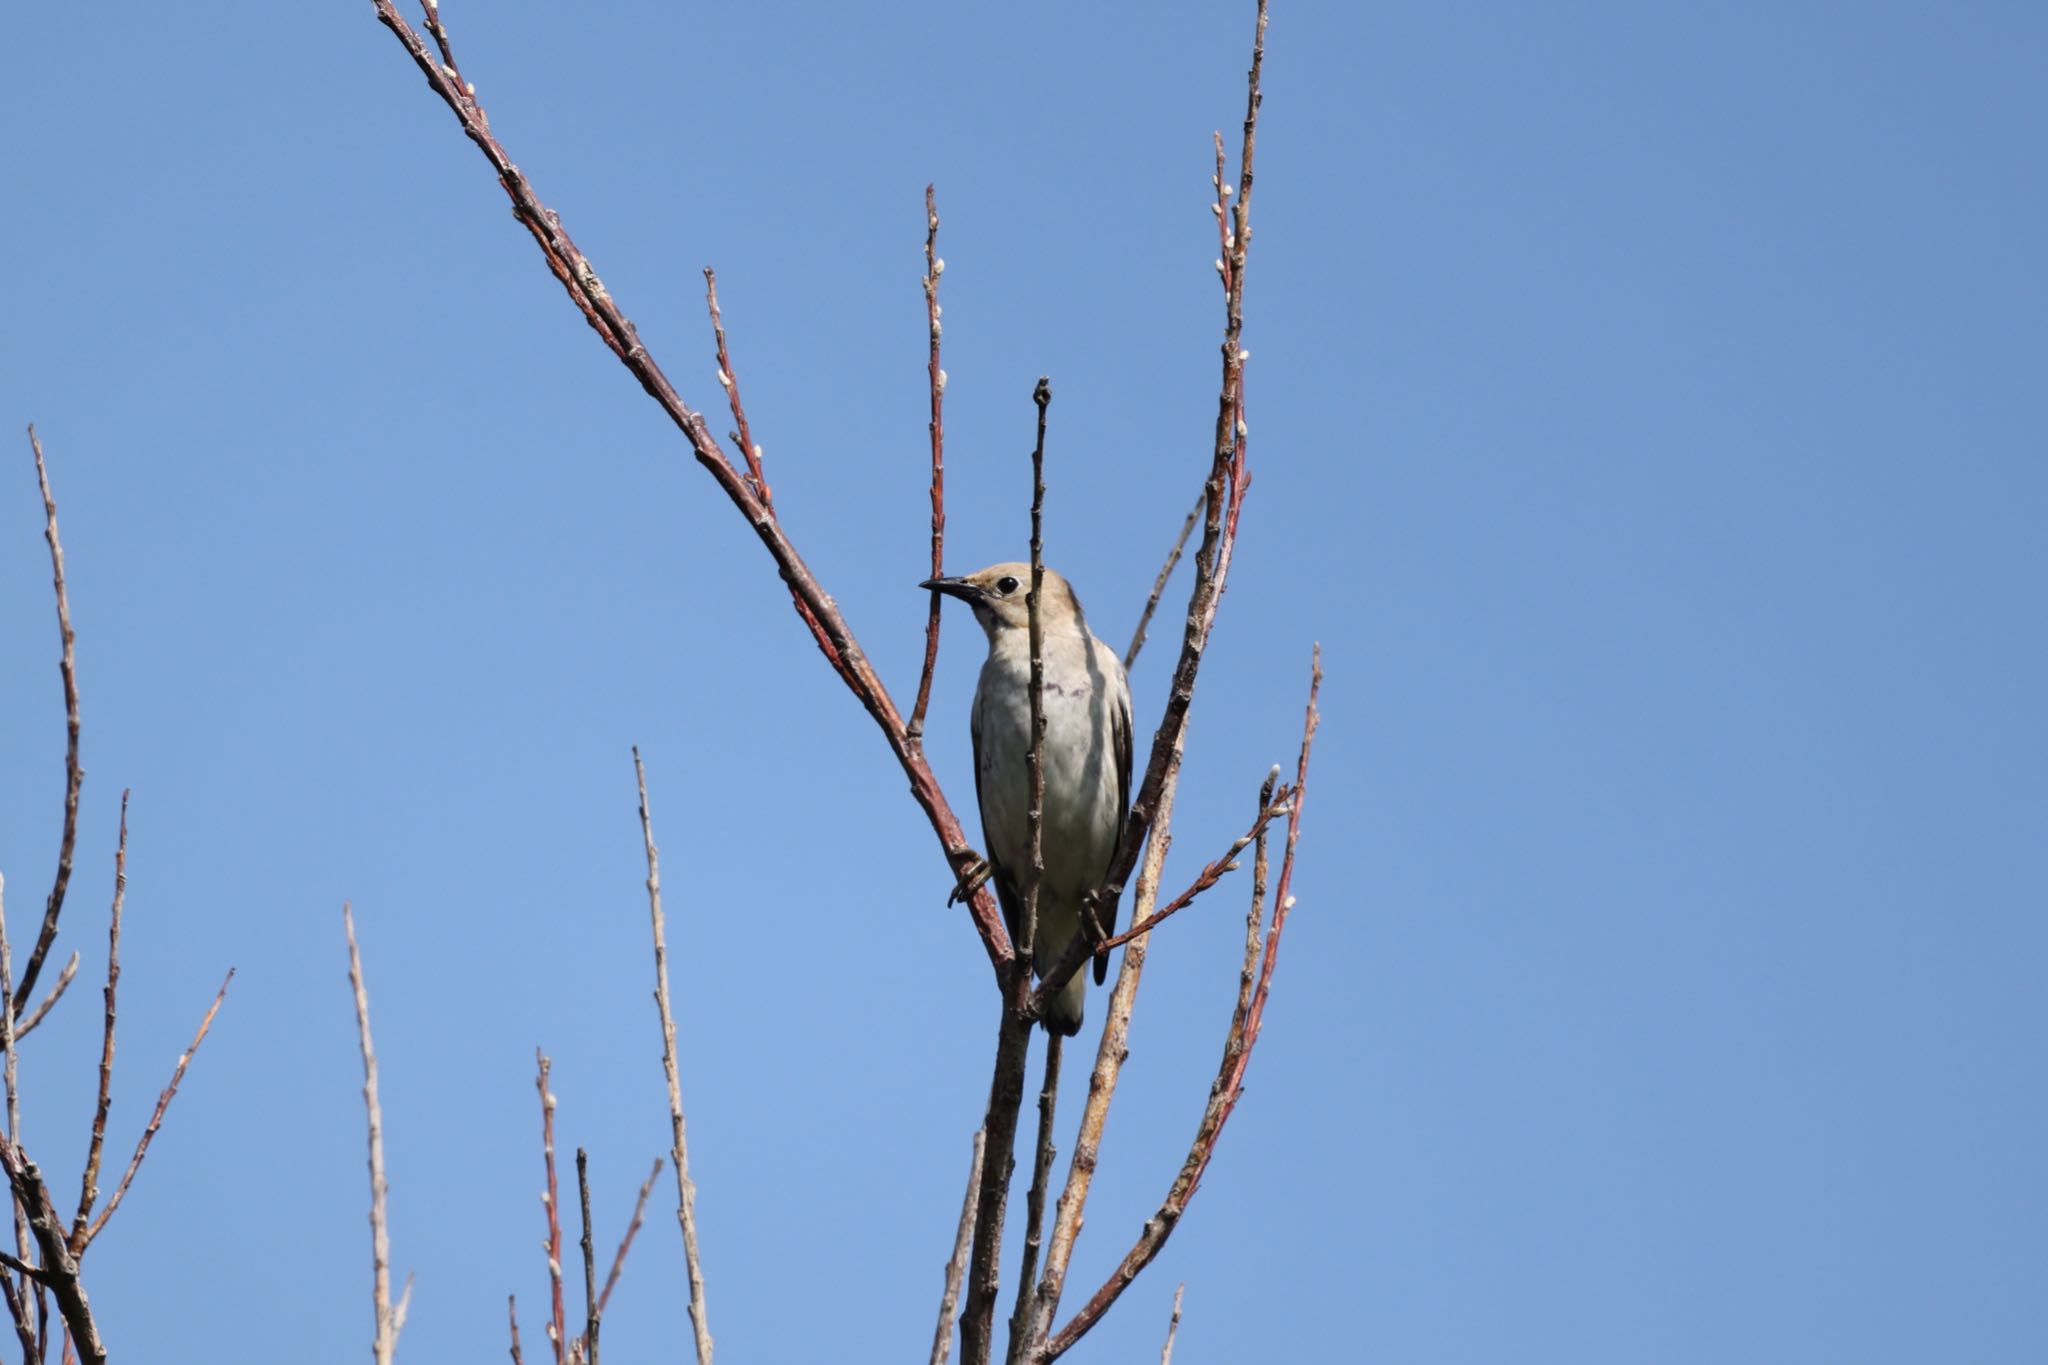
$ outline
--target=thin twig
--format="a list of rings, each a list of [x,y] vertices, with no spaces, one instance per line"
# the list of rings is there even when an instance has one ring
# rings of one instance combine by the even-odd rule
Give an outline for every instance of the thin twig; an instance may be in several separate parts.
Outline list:
[[[523,1365],[523,1359],[516,1308],[516,1295],[508,1295],[508,1318],[510,1334],[510,1357],[514,1365]]]
[[[647,880],[656,972],[655,996],[662,1033],[664,1070],[670,1107],[673,1146],[670,1157],[677,1184],[677,1213],[684,1245],[689,1292],[689,1307],[698,1365],[712,1365],[713,1340],[709,1330],[695,1216],[695,1187],[689,1175],[685,1121],[676,1056],[676,1033],[670,1002],[664,916],[660,893],[659,856],[653,835],[644,766],[636,746],[633,751],[639,802],[639,812],[648,870]]]
[[[707,287],[707,303],[715,335],[719,382],[725,390],[736,429],[731,435],[740,450],[750,478],[764,508],[773,516],[772,494],[766,482],[762,466],[762,450],[754,442],[739,390],[738,378],[729,358],[725,332],[717,296],[715,271],[707,266],[703,271]]]
[[[586,1306],[586,1325],[582,1340],[580,1358],[588,1365],[598,1365],[598,1344],[602,1309],[596,1286],[593,1236],[587,1168],[588,1160],[586,1150],[579,1146],[576,1153],[576,1165],[582,1228],[580,1244],[583,1265]]]
[[[1122,945],[1149,932],[1159,923],[1186,907],[1203,892],[1217,884],[1223,876],[1237,868],[1236,859],[1244,849],[1263,836],[1272,819],[1286,813],[1290,790],[1283,787],[1265,802],[1249,829],[1237,838],[1222,857],[1205,865],[1192,884],[1167,904],[1133,923],[1130,928],[1104,941],[1100,946],[1105,951]]]
[[[629,1224],[616,1251],[598,1300],[598,1309],[601,1314],[621,1276],[626,1257],[642,1224],[646,1204],[663,1166],[663,1158],[657,1157],[647,1178],[638,1191]]]
[[[938,1315],[929,1365],[945,1365],[950,1352],[953,1330],[953,1315],[970,1254],[978,1193],[985,1156],[986,1134],[978,1129],[973,1138],[970,1170],[952,1252],[946,1267],[944,1292]]]
[[[1146,640],[1148,628],[1168,581],[1181,556],[1194,527],[1200,518],[1207,499],[1206,484],[1186,518],[1156,579],[1135,630],[1123,662],[1127,674],[1134,668],[1135,662]]]
[[[1171,1365],[1172,1356],[1180,1318],[1182,1302],[1185,1286],[1184,1282],[1176,1288],[1168,1332],[1162,1350],[1161,1365]]]
[[[348,972],[357,1022],[365,1077],[363,1093],[367,1119],[367,1139],[371,1198],[369,1215],[373,1242],[373,1300],[375,1331],[372,1355],[378,1365],[389,1365],[394,1356],[401,1315],[391,1303],[387,1209],[388,1187],[385,1174],[377,1061],[372,1037],[369,1007],[350,903],[344,902],[343,917],[349,964]],[[109,1034],[113,1019],[109,1006]]]
[[[548,1332],[557,1365],[567,1365],[567,1336],[561,1264],[561,1232],[559,1218],[559,1195],[553,1131],[556,1099],[548,1085],[552,1061],[537,1047],[537,1074],[536,1087],[541,1103],[545,1185],[542,1198],[546,1219],[544,1243],[550,1287],[551,1309]]]
[[[47,1277],[42,1268],[28,1263],[9,1253],[0,1252],[0,1265],[26,1277],[47,1284]]]
[[[80,961],[80,955],[75,949],[50,992],[36,1008],[17,1027],[14,1035],[17,1042],[28,1035],[42,1022],[66,991],[74,978]]]
[[[1029,1344],[1034,1284],[1042,1242],[1045,1198],[1056,1153],[1052,1137],[1063,1047],[1062,1035],[1048,1034],[1045,1069],[1039,1101],[1039,1122],[1032,1183],[1027,1194],[1027,1217],[1015,1304],[1010,1325],[1010,1341],[1007,1360],[1013,1365],[1022,1360]]]
[[[75,661],[75,635],[72,627],[56,508],[39,439],[32,423],[28,428],[45,515],[45,537],[50,550],[56,606],[62,649],[60,664],[67,717],[66,790],[57,869],[39,932],[12,996],[14,1014],[18,1016],[32,994],[43,963],[56,936],[62,907],[72,870],[78,822],[79,797],[84,774],[79,760],[80,713]]]
[[[995,1305],[999,1289],[1002,1233],[1031,1026],[1031,992],[1039,899],[1043,875],[1044,738],[1045,734],[1042,602],[1044,575],[1042,534],[1044,448],[1051,391],[1048,377],[1041,376],[1033,390],[1036,419],[1030,512],[1030,590],[1027,596],[1030,736],[1026,757],[1028,850],[1024,872],[1022,923],[1009,976],[1003,983],[1005,1005],[984,1128],[995,1144],[1000,1160],[984,1165],[961,1330],[963,1365],[987,1365],[992,1356]]]
[[[1309,758],[1320,717],[1317,702],[1322,675],[1319,646],[1314,655],[1310,688],[1288,822],[1288,837],[1274,894],[1275,906],[1257,982],[1247,1005],[1234,1011],[1219,1070],[1189,1152],[1167,1195],[1112,1274],[1072,1319],[1046,1342],[1041,1360],[1054,1360],[1084,1335],[1164,1246],[1196,1190],[1222,1132],[1243,1091],[1243,1079],[1261,1030],[1284,927],[1294,902],[1289,892],[1306,793]]]
[[[514,206],[516,217],[533,237],[548,266],[602,342],[611,349],[687,439],[693,454],[758,536],[776,564],[799,615],[822,654],[880,728],[931,825],[957,883],[982,863],[918,745],[911,741],[900,713],[830,594],[824,590],[749,479],[728,461],[702,416],[682,399],[582,252],[491,131],[488,118],[452,62],[439,59],[397,11],[394,0],[374,0],[378,19],[398,38],[434,92],[456,116],[464,132],[485,156]],[[1000,981],[1014,952],[992,891],[983,885],[969,899],[971,915],[993,971]],[[435,33],[445,55],[444,33]]]
[[[0,1167],[4,1167],[16,1199],[26,1208],[29,1225],[42,1258],[40,1284],[46,1282],[54,1296],[84,1365],[105,1365],[107,1354],[91,1312],[87,1294],[79,1276],[78,1261],[71,1250],[62,1219],[52,1201],[38,1165],[9,1137],[0,1136]]]
[[[85,1239],[86,1247],[98,1237],[122,1202],[160,1127],[188,1066],[206,1037],[236,973],[232,966],[226,974],[216,996],[204,1015],[189,1046],[180,1054],[168,1084],[161,1092],[151,1117],[112,1196],[94,1219]]]
[[[943,403],[946,375],[941,366],[941,310],[938,298],[939,281],[944,269],[944,260],[936,256],[936,236],[940,222],[935,203],[935,187],[928,184],[925,194],[928,230],[925,245],[926,270],[923,283],[927,304],[929,340],[928,375],[930,418],[928,426],[931,454],[931,578],[943,577],[944,504]],[[911,742],[920,744],[937,660],[941,618],[941,595],[934,590],[930,595],[923,665],[906,735]]]
[[[26,1363],[38,1360],[41,1354],[37,1347],[33,1308],[23,1298],[12,1275],[0,1275],[0,1296],[3,1296],[23,1351],[22,1360]],[[0,1263],[19,1271],[39,1286],[45,1285],[43,1271],[10,1254]]]
[[[123,789],[115,865],[115,885],[109,918],[109,952],[104,999],[103,1042],[98,1074],[98,1092],[77,1211],[72,1224],[71,1240],[74,1253],[82,1252],[92,1210],[99,1196],[98,1180],[103,1153],[106,1123],[111,1101],[111,1085],[116,1043],[116,999],[120,968],[120,938],[125,898],[125,861],[129,791]]]

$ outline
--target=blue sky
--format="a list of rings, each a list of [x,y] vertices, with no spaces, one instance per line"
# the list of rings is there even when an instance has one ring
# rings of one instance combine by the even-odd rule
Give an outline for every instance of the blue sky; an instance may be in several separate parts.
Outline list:
[[[1247,1098],[1166,1254],[1073,1358],[1124,1361],[1158,1349],[1175,1283],[1188,1283],[1178,1360],[1596,1361],[2038,1360],[2048,1351],[2045,1067],[2048,471],[2039,393],[2048,352],[2042,12],[2036,6],[1279,5],[1272,20],[1247,314],[1255,491],[1195,718],[1172,883],[1241,829],[1267,765],[1293,755],[1312,641],[1330,675],[1287,947]],[[502,1359],[504,1294],[519,1293],[531,1351],[543,1292],[534,1044],[553,1053],[562,1149],[590,1148],[604,1244],[666,1134],[628,746],[646,752],[665,870],[712,1326],[730,1359],[901,1359],[927,1340],[994,1034],[986,964],[886,749],[808,642],[757,543],[551,280],[485,167],[369,8],[342,2],[275,7],[31,6],[11,21],[0,417],[44,434],[69,551],[90,771],[64,947],[85,955],[75,995],[24,1051],[25,1142],[68,1191],[85,1147],[118,792],[134,788],[115,1144],[129,1142],[227,964],[241,974],[130,1200],[86,1267],[114,1351],[162,1362],[359,1359],[370,1338],[361,1115],[338,907],[355,900],[382,1052],[395,1264],[419,1275],[402,1360]],[[907,705],[924,611],[922,186],[940,188],[953,567],[1022,552],[1034,379],[1052,375],[1047,554],[1120,642],[1200,477],[1218,379],[1209,134],[1240,119],[1250,5],[961,7],[449,5],[443,11],[495,126],[692,402],[718,405],[698,269],[717,266],[732,348],[785,523]],[[1072,1285],[1098,1282],[1165,1190],[1198,1117],[1232,994],[1243,899],[1234,885],[1160,934]],[[58,832],[62,729],[40,512],[20,435],[0,444],[0,861],[18,937],[46,891]],[[605,1323],[610,1359],[679,1359],[687,1330],[674,1222],[656,1211]],[[931,753],[958,806],[971,807],[964,717],[980,645],[956,618],[940,665]],[[1156,713],[1170,650],[1154,648],[1133,678],[1141,715]]]

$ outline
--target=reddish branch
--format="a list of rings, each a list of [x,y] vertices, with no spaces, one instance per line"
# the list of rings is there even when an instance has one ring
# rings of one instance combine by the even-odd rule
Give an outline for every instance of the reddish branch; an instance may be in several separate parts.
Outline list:
[[[1211,888],[1238,865],[1235,860],[1242,851],[1263,835],[1271,820],[1285,813],[1292,789],[1282,787],[1263,803],[1259,813],[1247,831],[1236,840],[1222,857],[1204,866],[1193,883],[1167,904],[1136,922],[1128,929],[1108,939],[1100,947],[1105,951],[1122,945],[1150,932],[1157,924],[1183,909],[1202,893]]]
[[[551,1314],[548,1331],[557,1365],[567,1365],[566,1321],[561,1268],[561,1234],[558,1206],[559,1195],[553,1130],[556,1102],[548,1084],[552,1061],[537,1047],[537,1073],[536,1088],[541,1101],[545,1185],[542,1200],[546,1217],[546,1229],[544,1242],[551,1293]]]
[[[1227,1035],[1220,1068],[1188,1155],[1162,1203],[1109,1278],[1063,1328],[1050,1336],[1037,1359],[1042,1362],[1057,1358],[1091,1328],[1161,1250],[1190,1201],[1243,1090],[1243,1079],[1260,1033],[1284,929],[1294,902],[1289,890],[1307,790],[1308,765],[1319,718],[1317,700],[1322,676],[1319,647],[1316,651],[1288,822],[1287,839],[1274,895],[1274,909],[1255,988],[1247,996],[1241,992]],[[1250,975],[1250,949],[1256,948],[1256,939],[1249,941],[1245,977]]]
[[[603,1312],[621,1276],[624,1263],[643,1221],[645,1206],[662,1169],[663,1161],[659,1156],[654,1159],[650,1174],[639,1189],[628,1226],[616,1251],[598,1300],[598,1312]]]
[[[1127,675],[1132,670],[1146,640],[1148,628],[1167,584],[1202,513],[1207,500],[1206,484],[1186,518],[1155,581],[1123,660]]]
[[[50,549],[55,597],[62,649],[60,665],[67,717],[66,790],[57,869],[38,936],[15,987],[12,1008],[17,1017],[30,999],[43,963],[55,939],[72,868],[77,830],[79,798],[84,774],[79,760],[80,712],[75,661],[75,637],[70,616],[62,546],[59,535],[56,508],[39,439],[32,423],[28,428],[45,516],[45,537]]]
[[[719,382],[726,392],[736,429],[730,434],[748,468],[748,476],[764,507],[773,515],[772,495],[763,473],[760,447],[754,443],[739,391],[738,378],[729,358],[725,333],[717,297],[715,272],[707,266],[703,271],[707,286],[707,303],[715,337]]]
[[[940,221],[936,210],[934,186],[928,185],[925,194],[928,228],[925,246],[926,270],[923,283],[927,304],[929,340],[928,377],[930,409],[929,432],[932,470],[930,486],[931,518],[931,576],[935,579],[944,575],[943,558],[944,525],[943,396],[947,376],[941,366],[941,328],[938,289],[945,262],[936,256],[936,236]],[[930,596],[923,664],[906,737],[913,743],[920,743],[937,660],[941,620],[941,596],[935,590]]]
[[[41,1023],[68,988],[75,976],[80,959],[78,952],[74,951],[64,967],[51,991],[17,1027],[14,1036],[18,1040],[26,1036]]]
[[[936,834],[957,880],[976,868],[979,859],[917,744],[910,739],[903,719],[834,601],[824,590],[749,479],[726,458],[701,415],[682,399],[586,258],[489,129],[488,119],[456,65],[437,16],[429,9],[429,29],[441,51],[439,57],[398,13],[393,0],[374,0],[378,18],[399,39],[437,96],[443,100],[496,172],[519,220],[533,237],[549,267],[603,343],[614,352],[687,439],[695,456],[759,537],[775,564],[819,649],[880,728]],[[972,916],[998,978],[1013,952],[992,893],[984,885],[969,899]]]

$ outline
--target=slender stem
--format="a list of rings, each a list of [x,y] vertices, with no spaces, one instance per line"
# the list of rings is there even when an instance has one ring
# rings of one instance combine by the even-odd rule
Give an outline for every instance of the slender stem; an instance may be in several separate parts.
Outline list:
[[[1181,1309],[1185,1286],[1184,1282],[1176,1288],[1168,1332],[1162,1349],[1161,1365],[1171,1365],[1177,1331],[1181,1316]]]
[[[628,1226],[616,1251],[598,1300],[600,1314],[608,1304],[610,1297],[620,1278],[627,1255],[643,1222],[645,1206],[663,1167],[663,1159],[656,1156],[649,1175],[639,1189]]]
[[[962,1365],[988,1365],[992,1353],[994,1308],[1000,1285],[1000,1259],[1007,1193],[1014,1166],[1014,1146],[1023,1090],[1023,1078],[1033,1024],[1006,1003],[1000,1015],[996,1055],[992,1066],[990,1095],[984,1121],[988,1147],[978,1193],[966,1300],[961,1319]]]
[[[548,1331],[557,1365],[567,1365],[566,1319],[561,1264],[562,1237],[559,1218],[559,1195],[554,1140],[554,1119],[556,1099],[549,1086],[551,1059],[536,1048],[537,1074],[536,1087],[541,1103],[545,1183],[543,1198],[546,1226],[544,1244],[550,1288],[551,1310]]]
[[[1056,1152],[1052,1140],[1064,1038],[1056,1033],[1048,1035],[1045,1070],[1039,1101],[1039,1122],[1032,1183],[1027,1196],[1027,1220],[1015,1304],[1011,1320],[1008,1361],[1013,1365],[1023,1360],[1030,1343],[1034,1284],[1041,1249],[1046,1193]]]
[[[1185,519],[1153,586],[1123,660],[1127,675],[1134,667],[1135,662],[1146,640],[1148,628],[1171,575],[1202,512],[1207,499],[1206,485]]]
[[[926,298],[929,339],[928,376],[930,410],[929,431],[931,454],[931,577],[943,576],[944,510],[944,449],[943,396],[947,378],[941,366],[941,328],[938,289],[945,262],[936,255],[936,237],[940,222],[935,203],[935,187],[928,184],[925,194],[927,233],[925,248],[926,269],[923,285]],[[920,744],[936,666],[942,613],[940,595],[935,591],[930,594],[923,665],[906,735],[911,742]]]
[[[15,1029],[15,1037],[17,1041],[24,1038],[41,1023],[64,994],[74,979],[80,960],[79,953],[75,950],[61,971],[57,981],[43,1000]]]
[[[736,430],[730,435],[740,450],[748,471],[748,476],[764,507],[773,516],[772,494],[766,481],[762,465],[762,451],[753,439],[739,390],[738,377],[731,364],[717,296],[715,271],[707,266],[703,271],[707,288],[707,303],[715,335],[719,382],[725,390]]]
[[[6,1137],[18,1143],[22,1137],[18,1084],[18,1040],[14,1032],[14,1010],[9,1008],[12,958],[4,907],[4,878],[0,878],[0,1055],[0,1075],[4,1075],[4,1092]],[[18,1296],[11,1277],[0,1275],[8,1286],[9,1304],[26,1349],[33,1344],[34,1335],[26,1300],[29,1295],[41,1299],[41,1282],[25,1273]],[[28,1206],[18,1198],[11,1201],[19,1262],[27,1265],[32,1259]],[[36,1358],[25,1353],[25,1361]]]
[[[104,1009],[102,1050],[99,1067],[97,1100],[90,1133],[88,1153],[81,1182],[81,1191],[71,1235],[74,1252],[82,1250],[93,1206],[99,1195],[98,1181],[104,1146],[106,1122],[111,1102],[111,1084],[116,1044],[116,1000],[120,969],[120,939],[126,887],[125,862],[129,792],[123,789],[116,856],[116,876],[109,923],[109,953],[106,982],[103,993]]]
[[[60,668],[67,717],[66,789],[57,869],[39,932],[12,996],[13,1013],[18,1016],[32,994],[43,963],[56,936],[61,912],[73,865],[83,773],[79,757],[81,725],[75,654],[75,634],[72,626],[57,514],[44,456],[33,424],[28,429],[45,515],[45,537],[50,550],[55,600],[61,640]]]
[[[375,1330],[372,1355],[378,1365],[389,1365],[394,1356],[399,1322],[391,1302],[387,1213],[388,1188],[385,1173],[377,1059],[372,1039],[369,1008],[350,904],[344,902],[343,915],[349,962],[349,975],[359,1032],[359,1042],[364,1068],[364,1100],[367,1114],[368,1154],[371,1196],[370,1212],[373,1246],[373,1299]],[[112,986],[109,990],[109,1034],[112,1026]]]
[[[161,1091],[151,1117],[112,1196],[94,1219],[85,1237],[86,1247],[100,1235],[123,1200],[167,1114],[187,1068],[206,1037],[236,973],[234,968],[230,968],[185,1051],[178,1058],[167,1086]],[[76,1253],[82,1257],[83,1247]]]
[[[929,1365],[946,1365],[951,1346],[953,1331],[953,1316],[971,1250],[978,1190],[980,1185],[986,1147],[986,1133],[978,1129],[973,1137],[970,1170],[952,1252],[947,1264],[944,1291],[938,1314]]]
[[[1275,794],[1269,792],[1251,826],[1235,840],[1222,857],[1205,865],[1192,884],[1164,906],[1134,922],[1130,928],[1104,941],[1100,948],[1105,951],[1124,944],[1148,933],[1162,921],[1185,908],[1202,893],[1217,884],[1223,876],[1237,868],[1236,859],[1243,849],[1263,837],[1271,821],[1286,812],[1290,790],[1283,787]]]
[[[523,1365],[523,1358],[516,1307],[516,1295],[508,1295],[508,1321],[510,1333],[510,1357],[515,1365]]]
[[[588,1159],[586,1150],[579,1146],[576,1153],[576,1166],[581,1218],[581,1233],[580,1246],[583,1266],[586,1307],[586,1325],[582,1343],[581,1359],[588,1365],[598,1365],[598,1349],[601,1308],[595,1280],[594,1248],[587,1167]]]
[[[661,899],[658,850],[653,835],[644,766],[637,747],[633,751],[645,854],[656,973],[655,995],[663,1041],[663,1059],[672,1128],[671,1164],[676,1176],[678,1204],[677,1211],[685,1253],[690,1313],[698,1365],[712,1365],[713,1341],[709,1330],[695,1216],[695,1188],[689,1174],[686,1128],[676,1055],[676,1032],[670,1002],[664,915]]]

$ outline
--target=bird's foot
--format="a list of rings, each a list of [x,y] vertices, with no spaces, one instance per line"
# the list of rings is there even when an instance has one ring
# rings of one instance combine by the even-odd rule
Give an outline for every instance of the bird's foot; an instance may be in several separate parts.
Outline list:
[[[992,875],[992,868],[987,860],[976,855],[966,866],[948,897],[946,904],[950,906],[971,900]]]

